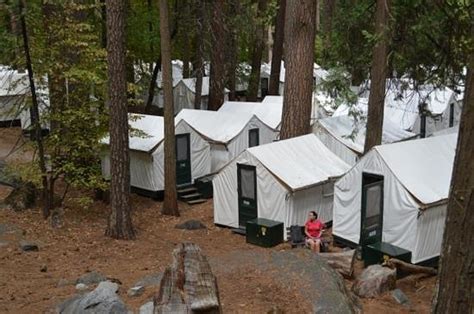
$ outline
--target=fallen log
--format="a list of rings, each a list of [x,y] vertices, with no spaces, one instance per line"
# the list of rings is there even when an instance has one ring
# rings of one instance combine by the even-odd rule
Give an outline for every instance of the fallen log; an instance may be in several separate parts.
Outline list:
[[[355,255],[355,250],[350,250],[341,252],[333,253],[320,253],[319,256],[325,260],[328,264],[330,266],[336,271],[342,275],[347,278],[351,278],[353,274],[353,267]]]
[[[396,268],[400,272],[414,274],[426,274],[432,276],[433,276],[437,275],[437,271],[435,268],[416,265],[411,264],[400,260],[395,258],[390,258],[383,264],[391,268]]]
[[[166,269],[161,281],[159,293],[154,297],[154,313],[220,313],[221,309],[216,278],[212,272],[206,257],[202,254],[200,249],[197,245],[190,243],[179,244],[173,252],[173,263]]]

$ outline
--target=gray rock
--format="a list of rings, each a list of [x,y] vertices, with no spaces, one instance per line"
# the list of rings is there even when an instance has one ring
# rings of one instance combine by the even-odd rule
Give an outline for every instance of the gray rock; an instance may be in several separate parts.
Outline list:
[[[36,195],[35,186],[30,183],[23,183],[15,187],[5,199],[5,203],[15,211],[22,211],[29,208],[33,207],[35,203]]]
[[[21,240],[19,243],[21,250],[25,252],[36,251],[40,250],[39,249],[37,244],[36,243],[25,240]]]
[[[402,305],[408,305],[410,304],[410,300],[408,298],[401,290],[397,288],[391,292],[393,298],[394,298],[396,302]]]
[[[104,275],[99,272],[95,271],[91,271],[91,272],[86,273],[79,278],[77,279],[76,283],[83,283],[87,285],[90,285],[99,283],[107,280],[107,279]]]
[[[202,229],[206,229],[206,227],[201,221],[197,220],[189,220],[185,222],[180,224],[178,224],[174,227],[178,229],[193,230]]]
[[[153,314],[154,310],[154,307],[153,300],[142,305],[139,309],[139,314]]]
[[[143,286],[136,286],[131,288],[130,288],[127,293],[129,297],[134,297],[142,295],[145,289],[145,287]]]
[[[368,298],[372,298],[377,296],[387,291],[392,290],[396,288],[396,269],[392,269],[378,265],[371,265],[363,271],[359,278],[354,282],[352,289],[354,293],[361,297]]]
[[[122,300],[117,296],[118,284],[107,281],[99,283],[96,289],[81,296],[75,296],[65,301],[56,307],[56,312],[59,313],[70,314],[83,313],[87,314],[92,313],[105,313],[124,314],[128,314],[128,310]]]
[[[82,283],[78,283],[77,285],[76,283],[75,289],[78,291],[84,291],[88,289],[88,286],[86,284]]]
[[[145,287],[154,286],[160,285],[161,280],[163,275],[163,273],[156,273],[154,274],[148,275],[139,280],[134,286],[141,286]]]

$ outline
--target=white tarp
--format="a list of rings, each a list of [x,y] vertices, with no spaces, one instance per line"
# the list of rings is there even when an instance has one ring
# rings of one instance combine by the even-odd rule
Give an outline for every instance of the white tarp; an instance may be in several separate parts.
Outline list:
[[[446,209],[446,203],[442,203],[447,199],[455,151],[455,134],[392,144],[377,146],[367,154],[346,174],[335,183],[334,198],[333,235],[352,242],[358,244],[360,240],[361,229],[362,173],[376,174],[383,176],[383,218],[382,241],[412,251],[412,263],[418,263],[439,255],[441,247]],[[428,207],[433,202],[440,205]]]
[[[242,114],[255,114],[261,121],[274,130],[278,130],[280,126],[281,122],[283,102],[282,96],[266,96],[262,102],[248,102],[226,101],[221,107],[218,111],[219,112]]]
[[[357,121],[352,117],[340,115],[318,120],[313,126],[313,131],[329,149],[345,161],[351,165],[355,164],[359,156],[363,154],[366,135],[366,118],[361,115]],[[384,117],[382,139],[382,143],[385,144],[397,142],[415,137],[417,135],[401,129],[391,121],[388,117]]]
[[[453,125],[459,124],[461,109],[461,105],[456,99],[456,95],[454,91],[446,87],[440,88],[430,85],[421,86],[417,91],[411,88],[403,89],[400,84],[396,84],[389,81],[387,84],[387,88],[385,99],[385,105],[384,116],[388,117],[401,128],[416,133],[420,133],[420,124],[419,105],[423,103],[427,104],[426,108],[429,113],[426,119],[426,135],[428,136],[435,132],[449,127],[449,120],[452,112]],[[361,100],[352,108],[366,115],[367,111],[367,100]],[[333,116],[343,115],[347,115],[350,107],[346,105],[341,105],[335,112]]]
[[[174,107],[175,114],[179,113],[183,109],[194,109],[195,107],[194,103],[196,90],[195,89],[196,82],[196,78],[186,78],[181,80],[173,87]],[[210,77],[203,77],[202,83],[201,96],[201,105],[200,109],[207,109],[209,91],[210,89]],[[229,90],[225,89],[224,101],[228,99],[228,94]]]
[[[162,117],[146,115],[129,114],[129,124],[136,131],[131,131],[129,138],[130,156],[130,166],[131,186],[150,191],[160,191],[164,190],[164,144],[164,125]],[[193,181],[198,178],[211,173],[211,164],[210,145],[206,140],[184,121],[176,121],[175,134],[190,134],[190,142],[191,176]],[[108,146],[102,157],[102,173],[105,178],[110,178],[110,156]],[[106,136],[101,142],[108,145],[110,139]]]
[[[307,218],[307,214],[312,210],[317,211],[324,222],[332,220],[333,186],[333,181],[327,179],[339,176],[349,169],[349,165],[346,164],[328,150],[324,146],[313,134],[303,136],[277,142],[247,149],[220,171],[213,179],[214,197],[214,223],[234,227],[239,227],[239,216],[237,186],[237,164],[252,165],[256,167],[257,185],[257,217],[284,222],[285,227],[296,224],[303,225]]]
[[[244,150],[249,147],[249,131],[255,129],[259,129],[259,143],[260,145],[272,142],[276,139],[277,133],[252,114],[240,113],[233,113],[199,110],[184,109],[176,116],[176,121],[184,120],[197,132],[207,139],[211,144],[212,165],[211,168],[213,172],[218,170]]]

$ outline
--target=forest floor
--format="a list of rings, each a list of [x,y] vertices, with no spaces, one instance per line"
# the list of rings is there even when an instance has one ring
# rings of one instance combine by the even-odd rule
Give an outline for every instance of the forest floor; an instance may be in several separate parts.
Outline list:
[[[266,275],[246,266],[241,260],[233,258],[241,253],[258,252],[264,254],[284,250],[292,250],[287,243],[270,249],[266,249],[247,244],[244,237],[233,233],[228,229],[213,225],[213,207],[212,200],[194,207],[180,202],[181,217],[165,217],[160,214],[161,202],[133,195],[133,222],[137,232],[137,239],[133,241],[119,241],[105,237],[104,233],[109,209],[104,203],[98,201],[83,207],[77,201],[77,196],[84,196],[83,192],[73,191],[62,209],[62,228],[52,228],[50,222],[42,219],[38,208],[16,213],[9,209],[0,209],[0,225],[18,227],[21,231],[4,234],[0,239],[0,313],[42,313],[75,294],[75,280],[87,272],[96,271],[121,282],[120,296],[130,309],[137,313],[139,307],[151,299],[158,290],[158,286],[148,286],[142,296],[128,297],[127,290],[140,280],[161,273],[171,261],[171,253],[176,244],[182,242],[193,242],[199,245],[210,261],[217,279],[224,312],[253,313],[266,313],[276,306],[287,313],[311,312],[311,304],[293,287],[298,287],[299,282],[285,283],[272,276]],[[389,292],[375,299],[360,299],[365,313],[429,313],[436,277],[418,281],[409,277],[397,281],[397,285],[409,298],[410,306],[398,305]],[[197,219],[204,223],[208,228],[194,231],[176,229],[175,225],[190,219]],[[4,147],[14,143],[17,139],[0,128],[0,160],[9,150]],[[20,237],[39,244],[39,252],[22,252],[17,245]],[[8,188],[0,186],[0,202],[8,193]],[[356,268],[356,276],[363,270],[359,262]],[[19,158],[11,158],[16,161],[29,154],[21,153]],[[353,282],[346,280],[349,289]]]

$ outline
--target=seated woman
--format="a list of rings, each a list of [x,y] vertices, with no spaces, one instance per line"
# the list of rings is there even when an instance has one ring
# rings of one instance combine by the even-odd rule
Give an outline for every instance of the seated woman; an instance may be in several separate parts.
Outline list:
[[[308,244],[312,251],[319,253],[320,251],[321,239],[320,239],[323,229],[325,225],[318,219],[318,214],[314,211],[309,212],[309,218],[305,225],[305,233],[307,237],[306,240],[307,246]]]

